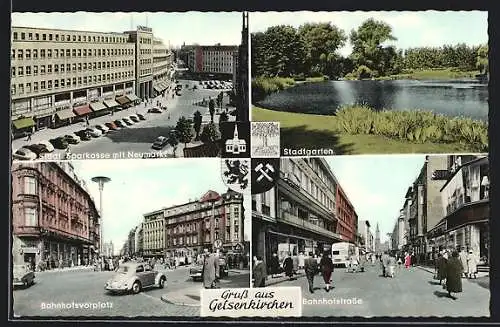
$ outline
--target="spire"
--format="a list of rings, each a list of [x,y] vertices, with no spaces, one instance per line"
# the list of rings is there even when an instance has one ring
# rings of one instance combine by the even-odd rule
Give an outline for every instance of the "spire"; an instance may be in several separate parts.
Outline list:
[[[234,135],[234,139],[238,139],[238,133],[237,126],[235,123]]]

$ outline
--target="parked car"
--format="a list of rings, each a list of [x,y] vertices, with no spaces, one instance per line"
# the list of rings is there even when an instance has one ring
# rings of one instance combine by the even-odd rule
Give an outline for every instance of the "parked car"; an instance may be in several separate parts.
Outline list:
[[[68,144],[76,144],[80,143],[80,137],[79,137],[75,135],[71,135],[69,134],[64,136],[65,139]]]
[[[193,279],[195,281],[200,280],[204,277],[202,276],[203,268],[203,261],[197,261],[193,263],[192,266],[189,270],[189,277]]]
[[[127,127],[127,124],[121,120],[116,120],[115,119],[114,124],[117,126],[121,128],[123,128]]]
[[[26,148],[20,148],[13,153],[13,159],[22,160],[33,160],[37,159],[37,155],[33,152],[30,150]]]
[[[87,128],[87,130],[91,136],[92,137],[96,138],[101,136],[103,133],[99,129],[95,128]]]
[[[130,117],[129,115],[130,120],[131,120],[136,123],[137,123],[141,120],[135,115],[131,115]]]
[[[126,118],[123,118],[122,120],[125,124],[129,126],[133,125],[133,121],[132,123],[129,119]]]
[[[108,133],[111,130],[108,127],[103,124],[99,124],[94,127],[99,130],[104,134]]]
[[[16,264],[14,265],[13,266],[13,286],[23,286],[28,287],[34,284],[35,276],[35,272],[30,269],[29,265],[25,264]]]
[[[37,155],[37,157],[39,157],[44,153],[48,153],[48,152],[47,148],[43,145],[39,144],[32,144],[22,147],[28,149]]]
[[[146,120],[145,116],[141,114],[138,113],[137,116],[140,120]]]
[[[109,122],[105,123],[105,126],[109,128],[109,129],[115,131],[113,130],[117,130],[120,128],[113,122]]]
[[[49,140],[50,144],[55,148],[60,149],[66,149],[68,146],[68,142],[65,137],[59,137]]]
[[[81,130],[74,133],[75,135],[79,136],[82,141],[87,141],[91,139],[90,133],[86,130]]]
[[[162,110],[159,108],[150,108],[152,109],[148,109],[148,113],[162,113]]]
[[[114,276],[106,282],[105,287],[106,290],[113,293],[126,292],[131,292],[135,294],[139,293],[142,289],[150,287],[155,287],[164,288],[167,279],[165,274],[152,269],[148,263],[129,261],[129,262],[123,263],[119,266]]]
[[[53,145],[52,145],[50,141],[40,141],[39,144],[46,147],[46,152],[53,152],[55,150]]]
[[[166,146],[168,142],[168,138],[167,138],[163,136],[158,136],[152,145],[152,148],[157,150],[161,150],[162,149]]]

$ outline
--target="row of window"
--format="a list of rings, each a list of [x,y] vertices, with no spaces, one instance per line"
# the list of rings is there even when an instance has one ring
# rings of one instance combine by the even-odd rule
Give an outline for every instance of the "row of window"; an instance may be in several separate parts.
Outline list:
[[[144,70],[140,70],[140,74],[141,76],[150,74],[152,73],[152,69],[142,69]]]
[[[152,49],[140,49],[140,54],[143,55],[151,54],[152,53]]]
[[[122,72],[90,76],[86,76],[55,80],[51,80],[36,82],[30,83],[32,82],[16,84],[12,84],[11,89],[12,95],[18,95],[27,94],[34,92],[56,89],[61,88],[78,87],[83,85],[94,84],[111,81],[120,80],[133,77],[133,71],[126,72]]]
[[[24,225],[30,227],[34,227],[38,226],[38,216],[39,214],[37,208],[25,207],[24,210]],[[71,226],[72,231],[75,231],[77,235],[84,235],[85,237],[88,230],[88,226],[85,226],[72,224]],[[42,220],[52,225],[56,225],[56,217],[54,216],[43,215]],[[66,220],[64,221],[60,219],[58,223],[58,227],[64,230],[68,230],[69,226],[69,222]]]
[[[20,60],[25,59],[29,60],[32,59],[41,59],[64,58],[99,57],[107,56],[105,57],[114,56],[132,56],[134,53],[134,49],[120,49],[11,49],[11,58]]]
[[[152,64],[152,59],[141,59],[140,62],[141,66],[142,65]]]
[[[11,68],[11,77],[17,77],[15,76],[21,77],[25,75],[28,76],[37,76],[40,72],[40,75],[49,74],[56,73],[54,74],[63,73],[77,72],[105,69],[116,68],[129,67],[133,66],[133,60],[122,60],[120,61],[113,61],[101,62],[70,64],[53,64],[36,66],[15,66]]]
[[[152,44],[152,39],[150,38],[146,38],[140,37],[140,44]]]
[[[86,42],[113,43],[126,43],[128,40],[128,36],[102,36],[80,35],[59,34],[49,33],[44,33],[22,32],[15,31],[13,34],[13,40],[41,41],[78,42]]]

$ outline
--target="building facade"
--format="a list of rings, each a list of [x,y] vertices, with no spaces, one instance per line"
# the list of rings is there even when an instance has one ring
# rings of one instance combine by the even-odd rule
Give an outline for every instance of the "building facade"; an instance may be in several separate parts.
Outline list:
[[[285,256],[289,253],[293,256],[303,253],[314,252],[319,254],[330,250],[332,243],[342,241],[341,235],[336,232],[338,223],[336,204],[337,181],[325,160],[321,158],[282,158],[280,168],[280,178],[277,185],[268,192],[252,196],[252,212],[253,254],[262,256],[268,262],[273,253],[277,253],[280,260],[284,260]]]
[[[165,77],[165,65],[168,66],[170,56],[160,56],[159,52],[154,64],[153,59],[153,41],[152,30],[139,26],[137,30],[121,33],[111,33],[20,27],[12,27],[11,42],[11,114],[15,130],[32,132],[43,127],[54,127],[103,114],[116,107],[137,101],[139,94],[142,98],[153,97],[153,80],[155,72],[158,79]]]
[[[103,255],[106,257],[113,257],[115,252],[115,250],[114,245],[112,241],[108,242],[104,242],[103,245]]]
[[[337,184],[336,193],[336,206],[337,210],[336,215],[338,220],[337,228],[336,232],[341,235],[342,240],[346,242],[350,242],[356,245],[356,238],[358,231],[358,217],[354,207],[340,185],[341,184]]]
[[[362,240],[359,246],[361,250],[363,250],[367,253],[374,253],[375,251],[375,240],[372,232],[371,231],[371,226],[369,221],[367,220],[363,220],[365,221],[360,221],[358,226],[359,230],[358,232],[360,235]]]
[[[164,256],[165,244],[165,221],[163,213],[163,209],[148,213],[144,215],[144,220],[142,224],[143,244],[143,257],[160,257]]]
[[[135,231],[135,235],[134,238],[135,242],[134,247],[135,251],[133,254],[133,255],[138,256],[142,256],[143,254],[143,226],[141,222],[137,227]]]
[[[13,244],[12,251],[14,264],[20,264],[34,261],[37,266],[51,268],[91,264],[99,250],[99,232],[98,213],[94,201],[82,182],[74,172],[71,163],[41,162],[43,163],[13,163],[12,168],[12,210]]]
[[[223,45],[217,44],[215,45],[196,45],[184,46],[181,51],[184,53],[185,62],[190,71],[195,73],[210,74],[217,74],[226,75],[231,78],[233,77],[234,69],[234,54],[238,52],[238,46],[234,45]]]

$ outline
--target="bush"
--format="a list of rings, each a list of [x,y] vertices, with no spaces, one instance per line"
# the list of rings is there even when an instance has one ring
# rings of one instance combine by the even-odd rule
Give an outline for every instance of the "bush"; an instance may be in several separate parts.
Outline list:
[[[267,96],[273,93],[284,89],[294,85],[296,81],[292,78],[270,77],[256,77],[252,82],[252,97],[253,101],[261,101]]]
[[[452,118],[427,111],[385,111],[377,112],[368,107],[356,107],[344,107],[336,112],[337,129],[341,132],[352,134],[372,134],[385,136],[389,138],[404,140],[416,143],[423,143],[427,142],[440,143],[457,143],[466,144],[476,151],[481,152],[488,152],[488,125],[486,122],[474,120],[469,118],[458,117]]]

